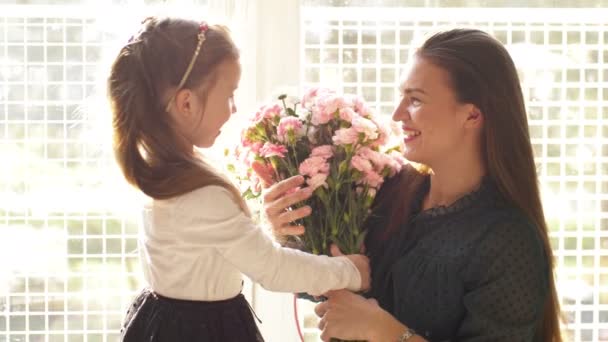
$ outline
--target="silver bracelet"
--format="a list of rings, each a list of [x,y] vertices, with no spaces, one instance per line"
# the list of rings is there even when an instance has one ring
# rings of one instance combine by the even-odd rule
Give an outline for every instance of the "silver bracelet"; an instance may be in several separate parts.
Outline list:
[[[408,340],[415,335],[416,335],[416,333],[413,329],[407,328],[407,330],[401,335],[397,341],[398,342],[404,342]]]

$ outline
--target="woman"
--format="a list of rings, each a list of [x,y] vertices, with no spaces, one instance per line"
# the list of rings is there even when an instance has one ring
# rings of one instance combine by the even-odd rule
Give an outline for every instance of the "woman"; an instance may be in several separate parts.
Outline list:
[[[336,338],[378,341],[561,341],[559,326],[559,308],[553,276],[553,258],[540,198],[523,97],[515,67],[506,49],[488,34],[477,30],[459,29],[436,34],[428,39],[417,51],[410,62],[400,87],[402,98],[392,117],[401,122],[405,135],[405,158],[422,166],[407,167],[397,176],[387,181],[378,196],[374,214],[367,224],[370,231],[366,244],[372,267],[372,288],[369,300],[347,291],[329,292],[327,301],[317,305],[315,311],[321,318],[322,339]],[[292,228],[276,210],[292,204],[287,196],[280,202],[269,203],[267,213],[276,233],[301,233],[301,227]]]

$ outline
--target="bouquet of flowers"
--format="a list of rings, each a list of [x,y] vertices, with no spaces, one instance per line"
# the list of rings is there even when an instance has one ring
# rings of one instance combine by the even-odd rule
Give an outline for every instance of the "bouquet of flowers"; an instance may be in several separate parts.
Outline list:
[[[291,237],[309,253],[330,255],[329,247],[333,242],[346,254],[359,253],[366,233],[362,228],[378,189],[386,178],[399,172],[406,159],[402,158],[403,140],[398,137],[400,129],[383,124],[359,96],[340,94],[325,88],[314,88],[307,91],[298,103],[282,94],[276,103],[266,104],[257,111],[241,135],[241,143],[237,148],[236,156],[247,172],[245,178],[249,183],[244,195],[248,198],[259,196],[260,192],[259,180],[251,168],[252,162],[262,163],[274,176],[274,180],[279,181],[299,174],[305,177],[307,185],[314,189],[313,195],[306,202],[312,209],[312,215],[303,219],[306,229],[303,238]]]

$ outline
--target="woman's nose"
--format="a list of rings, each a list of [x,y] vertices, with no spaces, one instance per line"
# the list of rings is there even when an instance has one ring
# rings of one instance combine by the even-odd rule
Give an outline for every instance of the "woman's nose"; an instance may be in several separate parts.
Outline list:
[[[405,100],[401,100],[397,106],[394,110],[392,116],[393,121],[402,121],[410,115],[407,111],[407,107],[405,104]]]

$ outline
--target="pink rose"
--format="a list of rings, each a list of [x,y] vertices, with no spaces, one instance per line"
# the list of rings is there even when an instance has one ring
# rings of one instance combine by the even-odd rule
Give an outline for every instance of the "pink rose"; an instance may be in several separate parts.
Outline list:
[[[277,157],[283,158],[288,151],[286,147],[281,145],[277,145],[267,142],[266,142],[260,150],[260,156],[265,158],[269,158],[275,156],[279,156]]]

